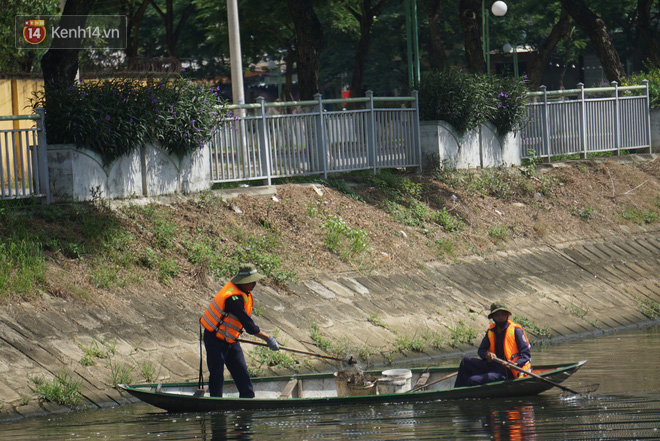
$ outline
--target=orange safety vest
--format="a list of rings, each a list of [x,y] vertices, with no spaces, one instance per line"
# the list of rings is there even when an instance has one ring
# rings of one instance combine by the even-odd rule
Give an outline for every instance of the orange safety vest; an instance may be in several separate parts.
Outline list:
[[[215,332],[216,337],[229,343],[235,343],[243,331],[243,326],[240,322],[237,317],[232,314],[225,312],[225,303],[228,298],[237,295],[242,295],[244,300],[244,308],[249,317],[251,314],[253,303],[253,298],[250,292],[246,293],[242,292],[234,283],[228,282],[214,298],[200,319],[202,326],[210,332]]]
[[[504,350],[506,361],[514,363],[519,359],[519,350],[515,338],[515,329],[518,328],[522,330],[521,326],[509,320],[509,325],[505,332],[506,332],[504,343]],[[488,335],[490,343],[489,351],[496,354],[495,343],[495,333],[494,329],[497,324],[493,323],[489,326]],[[514,379],[524,375],[518,371],[510,369]],[[528,362],[520,368],[527,370],[531,369],[531,363]],[[527,339],[523,330],[523,338]]]

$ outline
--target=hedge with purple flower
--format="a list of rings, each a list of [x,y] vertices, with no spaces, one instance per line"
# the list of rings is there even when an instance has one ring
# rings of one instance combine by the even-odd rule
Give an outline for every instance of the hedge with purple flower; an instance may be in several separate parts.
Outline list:
[[[517,130],[525,123],[525,109],[527,90],[524,78],[510,78],[491,75],[472,74],[455,69],[444,71],[427,71],[422,77],[419,90],[420,120],[438,120],[448,122],[461,134],[476,127],[485,122],[491,122],[501,135]]]
[[[226,103],[217,89],[178,77],[166,80],[150,79],[133,79],[127,78],[96,81],[82,81],[66,88],[49,87],[48,100],[43,92],[36,94],[32,103],[33,107],[44,106],[46,113],[46,126],[49,144],[71,143],[96,151],[102,158],[105,165],[149,142],[156,143],[169,153],[181,157],[203,147],[226,114]]]

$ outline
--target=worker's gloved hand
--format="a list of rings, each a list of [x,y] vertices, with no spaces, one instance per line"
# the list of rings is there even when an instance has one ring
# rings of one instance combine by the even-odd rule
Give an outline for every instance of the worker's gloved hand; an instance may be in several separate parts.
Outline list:
[[[279,349],[279,345],[277,341],[273,336],[269,336],[266,342],[270,350],[274,351],[278,351]]]

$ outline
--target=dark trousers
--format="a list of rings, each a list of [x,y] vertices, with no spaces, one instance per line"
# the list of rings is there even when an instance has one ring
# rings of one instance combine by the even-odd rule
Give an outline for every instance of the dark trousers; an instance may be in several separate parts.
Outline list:
[[[242,350],[239,342],[229,344],[217,338],[214,333],[204,330],[204,341],[207,357],[207,365],[209,372],[209,381],[208,383],[210,396],[217,397],[221,397],[223,393],[224,377],[224,366],[226,365],[238,389],[240,398],[252,398],[255,396],[251,380],[250,379]]]
[[[506,371],[504,367],[495,362],[488,362],[479,358],[464,357],[460,364],[458,374],[455,383],[455,387],[471,386],[483,384],[496,381],[501,381],[507,379]]]

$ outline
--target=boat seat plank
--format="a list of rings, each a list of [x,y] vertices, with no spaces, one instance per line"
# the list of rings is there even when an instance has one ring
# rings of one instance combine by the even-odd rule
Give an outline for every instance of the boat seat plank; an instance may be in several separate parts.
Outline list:
[[[425,385],[430,377],[430,372],[423,372],[420,376],[415,385],[414,388],[417,388]]]
[[[293,389],[297,387],[299,382],[297,379],[291,379],[284,388],[280,396],[280,399],[292,398]]]

